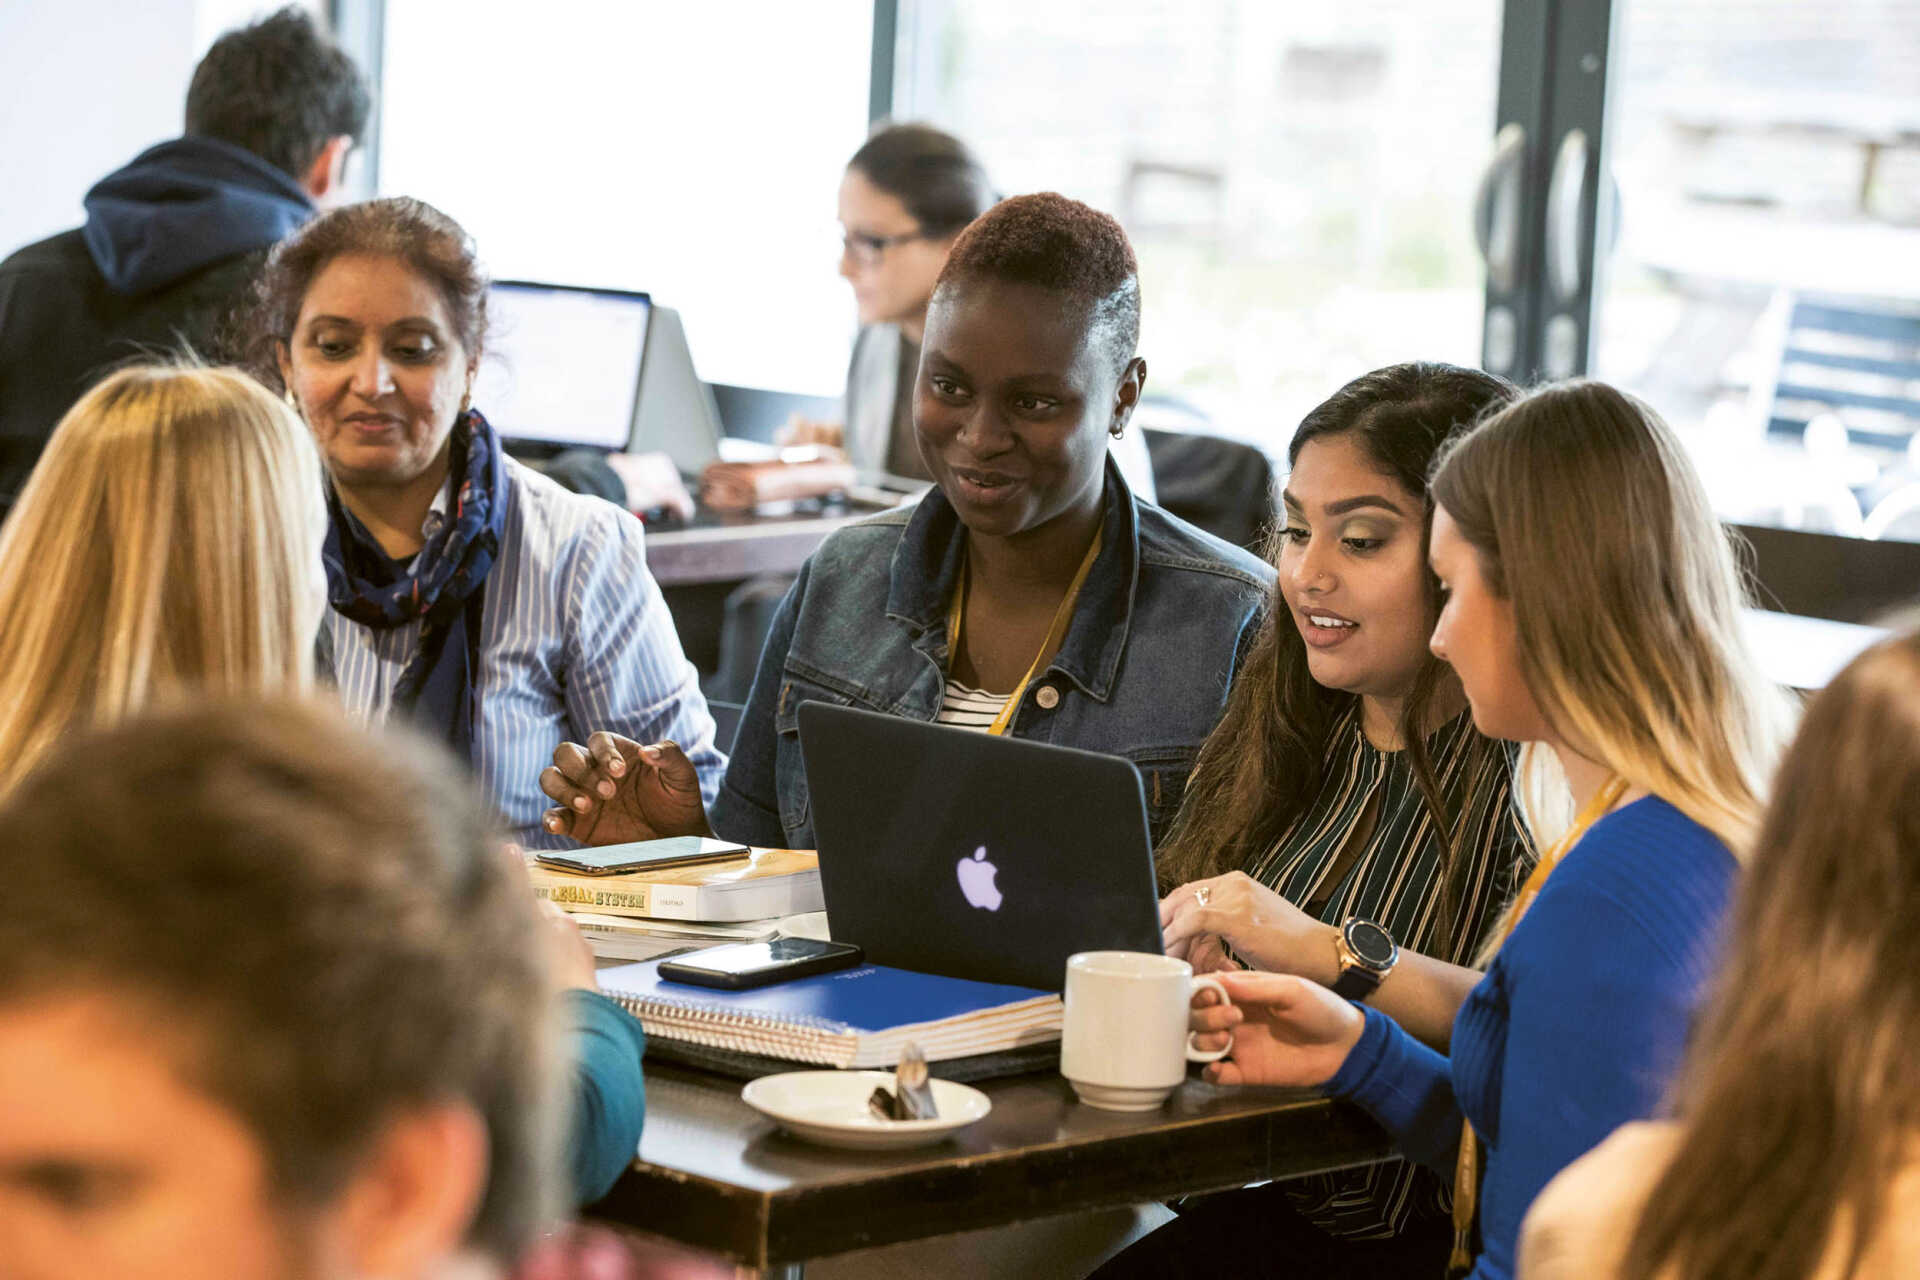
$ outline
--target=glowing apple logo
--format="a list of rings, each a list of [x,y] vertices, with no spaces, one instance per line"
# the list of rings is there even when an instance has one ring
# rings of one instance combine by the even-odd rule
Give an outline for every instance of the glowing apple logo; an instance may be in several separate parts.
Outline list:
[[[982,846],[976,849],[971,858],[962,858],[957,864],[957,875],[963,895],[971,906],[997,912],[1002,903],[1002,895],[995,885],[997,867],[986,859],[987,850]]]

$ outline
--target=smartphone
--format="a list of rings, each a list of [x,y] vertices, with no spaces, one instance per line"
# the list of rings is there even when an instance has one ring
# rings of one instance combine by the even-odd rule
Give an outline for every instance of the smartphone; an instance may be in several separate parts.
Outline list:
[[[601,876],[727,861],[749,857],[749,848],[731,842],[701,837],[677,837],[609,845],[597,848],[561,851],[535,851],[537,863],[574,874]]]
[[[764,942],[722,945],[686,954],[660,963],[657,971],[663,980],[700,986],[740,990],[858,965],[865,957],[861,948],[852,944],[804,938],[779,938]]]

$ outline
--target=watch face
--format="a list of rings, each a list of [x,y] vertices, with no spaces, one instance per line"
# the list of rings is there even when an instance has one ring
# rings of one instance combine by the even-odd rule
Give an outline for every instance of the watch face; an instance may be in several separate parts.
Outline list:
[[[1396,951],[1395,944],[1388,933],[1378,925],[1364,920],[1349,921],[1345,928],[1345,939],[1350,950],[1369,968],[1384,969],[1394,962]]]

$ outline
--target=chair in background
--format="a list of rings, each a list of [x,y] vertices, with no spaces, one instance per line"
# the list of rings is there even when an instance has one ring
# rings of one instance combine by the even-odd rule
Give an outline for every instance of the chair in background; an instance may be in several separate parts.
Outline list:
[[[715,743],[730,756],[745,706],[736,702],[710,699],[708,703],[709,711],[716,725]]]
[[[1151,460],[1159,505],[1209,533],[1263,555],[1265,540],[1278,514],[1276,469],[1266,453],[1253,445],[1205,432],[1145,428],[1144,435]]]
[[[1810,423],[1825,413],[1838,415],[1852,444],[1887,450],[1905,450],[1920,427],[1920,309],[1881,299],[1803,294],[1783,289],[1776,294],[1761,324],[1776,335],[1768,345],[1775,354],[1771,375],[1754,379],[1754,408],[1769,434],[1803,438]]]
[[[749,580],[730,591],[725,598],[719,630],[717,666],[712,676],[702,682],[707,698],[743,704],[751,689],[768,632],[780,603],[794,579],[784,575],[770,575]]]

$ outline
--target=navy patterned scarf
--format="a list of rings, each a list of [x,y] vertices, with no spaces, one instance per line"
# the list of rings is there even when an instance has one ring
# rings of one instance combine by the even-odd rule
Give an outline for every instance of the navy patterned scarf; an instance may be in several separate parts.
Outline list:
[[[393,560],[329,487],[330,520],[324,553],[330,603],[344,617],[380,631],[422,621],[418,646],[394,685],[391,711],[411,716],[429,732],[443,737],[461,758],[472,760],[480,619],[485,579],[501,547],[507,497],[501,448],[496,434],[477,410],[468,410],[453,428],[450,467],[458,482],[449,517],[410,562]]]

